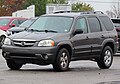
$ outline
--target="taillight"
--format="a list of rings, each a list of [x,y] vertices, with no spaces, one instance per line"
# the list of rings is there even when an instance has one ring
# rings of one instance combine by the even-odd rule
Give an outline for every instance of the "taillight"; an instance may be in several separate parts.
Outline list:
[[[116,41],[117,47],[119,47],[119,42],[118,33],[116,37],[115,35],[115,39]]]

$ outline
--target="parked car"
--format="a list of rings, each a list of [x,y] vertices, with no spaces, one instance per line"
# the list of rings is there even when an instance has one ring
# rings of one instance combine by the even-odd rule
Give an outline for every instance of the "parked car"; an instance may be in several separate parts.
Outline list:
[[[113,18],[115,19],[111,19],[113,23],[115,28],[116,28],[118,35],[119,47],[119,51],[120,49],[120,18]]]
[[[118,46],[118,40],[117,33],[110,18],[102,13],[92,12],[82,12],[76,13],[72,12],[68,13],[67,12],[65,13],[48,14],[40,16],[32,25],[31,25],[27,31],[25,31],[12,35],[5,39],[4,44],[2,48],[2,54],[6,61],[8,67],[13,70],[17,70],[21,68],[23,64],[29,63],[41,65],[45,65],[52,64],[55,71],[65,71],[69,69],[69,64],[71,61],[80,60],[91,60],[96,61],[100,69],[108,69],[112,65],[113,59],[113,55],[117,52]]]
[[[27,18],[23,18],[13,17],[0,17],[0,29],[6,31],[12,27],[18,26],[26,20],[27,20]]]
[[[23,31],[31,25],[37,18],[38,17],[34,18],[31,18],[27,20],[20,25],[18,26],[20,27],[13,27],[7,30],[7,34],[10,35],[21,32],[22,31]]]
[[[2,45],[3,45],[4,41],[7,36],[6,32],[2,30],[0,30],[0,49]]]

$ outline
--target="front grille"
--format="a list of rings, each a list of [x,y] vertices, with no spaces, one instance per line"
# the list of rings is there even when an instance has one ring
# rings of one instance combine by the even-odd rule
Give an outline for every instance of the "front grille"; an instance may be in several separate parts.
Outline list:
[[[13,40],[13,44],[16,46],[25,47],[29,47],[34,46],[34,45],[36,41],[32,40],[19,39],[17,40]]]
[[[18,57],[16,56],[27,57],[35,57],[35,54],[28,54],[16,53],[10,53],[10,56],[14,56]]]

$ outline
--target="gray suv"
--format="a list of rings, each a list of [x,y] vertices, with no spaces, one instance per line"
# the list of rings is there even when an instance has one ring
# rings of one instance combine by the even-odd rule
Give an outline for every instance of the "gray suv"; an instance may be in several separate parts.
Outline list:
[[[117,52],[118,46],[118,38],[116,30],[113,25],[109,17],[101,13],[93,12],[77,12],[79,13],[69,12],[71,13],[65,12],[67,13],[59,13],[43,15],[38,18],[26,31],[12,35],[6,38],[4,44],[2,48],[2,54],[5,59],[7,64],[9,68],[13,70],[17,70],[21,68],[23,64],[29,63],[41,65],[45,65],[52,64],[55,71],[65,71],[69,69],[69,64],[71,61],[80,60],[91,60],[97,62],[98,66],[102,69],[108,69],[112,64],[113,59],[113,55]]]

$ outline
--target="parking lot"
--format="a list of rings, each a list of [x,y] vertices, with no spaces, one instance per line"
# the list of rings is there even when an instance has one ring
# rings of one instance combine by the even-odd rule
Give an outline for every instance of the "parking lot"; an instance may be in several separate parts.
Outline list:
[[[10,70],[7,67],[5,63],[5,61],[0,52],[0,84],[120,84],[120,58],[118,53],[117,56],[114,56],[114,61],[112,67],[110,69],[106,69],[102,70],[98,68],[97,64],[95,62],[87,61],[81,61],[71,62],[70,66],[70,70],[66,72],[57,72],[53,71],[53,69],[51,65],[47,66],[29,65],[29,64],[22,67],[21,70],[16,71]],[[0,51],[1,53],[1,49]]]

